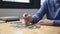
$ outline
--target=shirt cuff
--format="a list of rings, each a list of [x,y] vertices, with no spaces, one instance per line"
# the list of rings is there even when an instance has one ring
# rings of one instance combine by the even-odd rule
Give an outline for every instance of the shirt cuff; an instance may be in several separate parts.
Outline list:
[[[36,24],[38,22],[37,18],[33,17],[32,16],[33,19],[32,24]]]
[[[60,26],[60,20],[54,20],[53,25],[56,26]]]

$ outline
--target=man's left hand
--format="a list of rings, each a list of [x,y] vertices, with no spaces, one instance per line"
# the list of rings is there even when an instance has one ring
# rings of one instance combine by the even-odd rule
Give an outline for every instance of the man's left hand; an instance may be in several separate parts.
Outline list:
[[[45,25],[53,25],[53,20],[43,19],[45,20],[41,20],[36,24]]]

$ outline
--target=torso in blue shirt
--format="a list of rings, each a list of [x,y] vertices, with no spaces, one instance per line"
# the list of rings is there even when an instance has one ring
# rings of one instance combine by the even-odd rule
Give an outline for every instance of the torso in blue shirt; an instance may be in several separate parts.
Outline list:
[[[33,22],[35,22],[35,23],[42,19],[42,18],[44,15],[45,13],[47,15],[47,19],[54,20],[55,20],[54,23],[56,25],[60,25],[60,0],[46,0],[41,7],[38,12],[34,15],[33,16],[33,20],[34,18]]]
[[[48,9],[47,14],[47,18],[49,19],[56,20],[60,20],[60,1],[58,0],[47,0]]]

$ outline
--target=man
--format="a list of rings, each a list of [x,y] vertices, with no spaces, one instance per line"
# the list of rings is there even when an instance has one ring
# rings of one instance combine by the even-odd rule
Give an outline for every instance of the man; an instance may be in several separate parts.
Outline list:
[[[53,25],[60,26],[60,0],[46,0],[41,7],[37,13],[31,17],[29,14],[24,14],[23,17],[24,19],[34,24],[38,23],[44,25]],[[44,15],[45,13],[47,15],[47,19],[41,20]]]

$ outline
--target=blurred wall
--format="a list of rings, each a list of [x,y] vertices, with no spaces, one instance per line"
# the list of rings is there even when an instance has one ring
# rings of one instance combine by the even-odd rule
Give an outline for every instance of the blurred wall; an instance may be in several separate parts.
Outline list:
[[[22,17],[22,15],[26,12],[32,15],[33,15],[39,10],[37,9],[0,9],[0,17],[3,16],[15,16]],[[41,5],[42,5],[45,0],[41,0]],[[44,17],[45,19],[45,16]]]
[[[22,17],[22,15],[26,12],[32,15],[36,13],[38,10],[39,9],[0,9],[0,16],[17,16]]]

